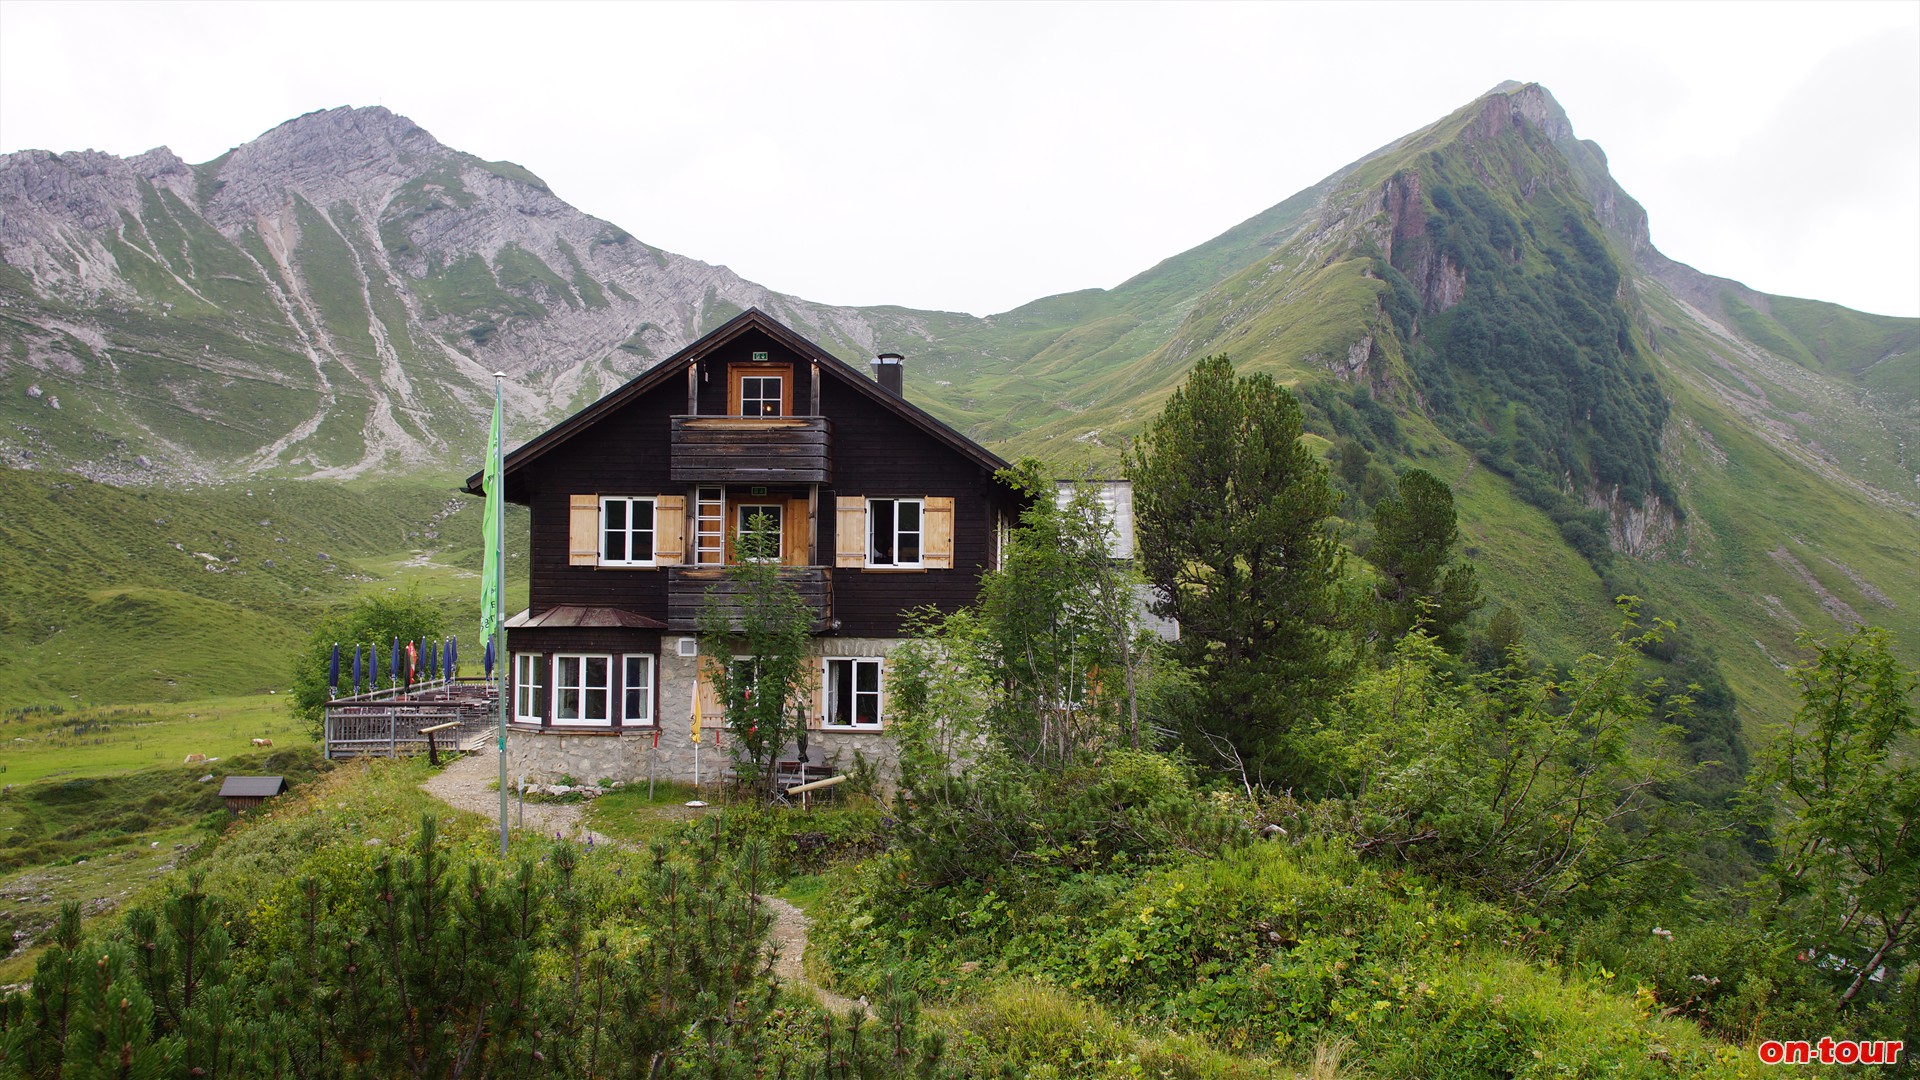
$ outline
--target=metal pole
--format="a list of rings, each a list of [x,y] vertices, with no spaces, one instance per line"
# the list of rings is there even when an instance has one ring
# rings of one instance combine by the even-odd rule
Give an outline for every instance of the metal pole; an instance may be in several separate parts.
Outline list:
[[[505,548],[503,440],[494,440],[493,453],[494,489],[487,492],[496,525],[496,566],[494,628],[494,651],[496,659],[496,696],[498,739],[498,766],[500,797],[500,851],[505,856],[508,846],[507,720],[507,671],[509,660],[504,648],[504,616]],[[502,414],[505,372],[495,372],[495,417]]]

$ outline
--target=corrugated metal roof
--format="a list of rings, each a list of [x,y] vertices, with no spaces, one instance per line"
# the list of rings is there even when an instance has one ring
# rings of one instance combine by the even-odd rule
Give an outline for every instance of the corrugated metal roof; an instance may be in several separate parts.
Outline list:
[[[276,796],[284,792],[286,785],[284,778],[279,776],[254,777],[250,776],[227,776],[220,792],[221,797],[265,797]]]

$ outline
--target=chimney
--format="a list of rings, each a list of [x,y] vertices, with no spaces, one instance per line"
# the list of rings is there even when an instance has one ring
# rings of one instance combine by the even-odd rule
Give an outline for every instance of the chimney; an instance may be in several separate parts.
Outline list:
[[[903,386],[903,355],[896,353],[881,353],[872,362],[874,376],[879,385],[898,397],[904,397]]]

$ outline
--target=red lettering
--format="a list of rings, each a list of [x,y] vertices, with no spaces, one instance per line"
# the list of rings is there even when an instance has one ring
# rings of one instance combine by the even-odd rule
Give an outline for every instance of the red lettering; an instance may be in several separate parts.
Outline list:
[[[1860,1056],[1860,1045],[1852,1040],[1841,1040],[1835,1047],[1834,1060],[1842,1064],[1852,1064],[1857,1062]]]
[[[1818,1045],[1819,1053],[1819,1059],[1821,1063],[1834,1063],[1834,1040],[1829,1036],[1821,1039]]]
[[[1806,1064],[1811,1062],[1811,1045],[1807,1042],[1802,1040],[1789,1043],[1786,1047],[1787,1052],[1786,1063],[1797,1064]]]
[[[1785,1060],[1786,1048],[1779,1040],[1768,1040],[1760,1043],[1757,1049],[1759,1058],[1762,1063],[1771,1065],[1780,1064]]]

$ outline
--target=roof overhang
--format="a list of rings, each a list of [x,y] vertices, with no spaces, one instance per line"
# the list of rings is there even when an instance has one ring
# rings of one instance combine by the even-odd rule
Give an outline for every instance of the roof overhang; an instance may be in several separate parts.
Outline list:
[[[747,332],[760,331],[838,378],[851,389],[890,410],[991,473],[1010,467],[1009,463],[930,414],[878,385],[874,380],[757,308],[749,309],[505,456],[504,473],[509,477],[650,390],[685,373],[686,369]],[[471,495],[484,495],[484,469],[469,477],[463,489]]]
[[[660,630],[668,628],[666,623],[646,615],[622,609],[573,605],[563,605],[548,609],[536,615],[524,610],[504,622],[507,629],[612,628]]]

